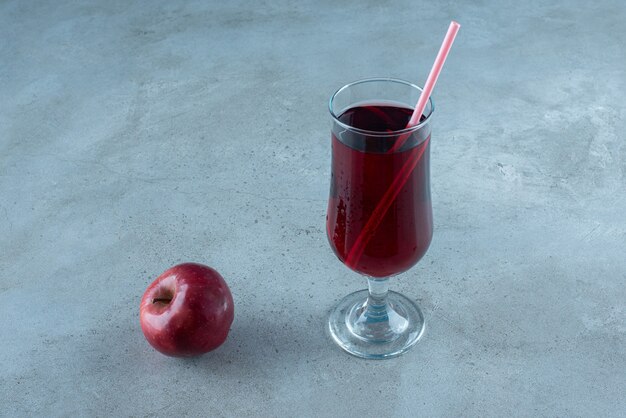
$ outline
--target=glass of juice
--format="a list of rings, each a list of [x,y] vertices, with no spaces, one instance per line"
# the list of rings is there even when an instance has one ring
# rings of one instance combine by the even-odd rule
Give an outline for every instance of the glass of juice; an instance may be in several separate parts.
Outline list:
[[[433,227],[429,172],[429,150],[433,104],[429,99],[419,124],[406,128],[421,91],[417,85],[397,79],[378,78],[358,81],[340,88],[330,99],[329,108],[332,118],[332,158],[331,183],[327,214],[327,235],[334,254],[347,266],[368,279],[368,289],[355,292],[342,299],[332,312],[329,319],[329,330],[336,343],[347,352],[360,357],[375,359],[391,358],[404,353],[416,343],[424,332],[424,317],[419,307],[407,296],[388,290],[390,278],[408,270],[416,264],[426,252],[431,242]]]

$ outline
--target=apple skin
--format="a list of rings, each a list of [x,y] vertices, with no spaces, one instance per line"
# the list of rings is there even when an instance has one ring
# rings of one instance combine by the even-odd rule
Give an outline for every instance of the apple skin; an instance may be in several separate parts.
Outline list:
[[[205,265],[194,263],[183,263],[166,270],[146,289],[140,304],[140,324],[147,341],[157,350],[165,355],[177,357],[187,357],[200,355],[219,347],[226,339],[234,318],[234,305],[231,293],[225,281],[217,271]]]

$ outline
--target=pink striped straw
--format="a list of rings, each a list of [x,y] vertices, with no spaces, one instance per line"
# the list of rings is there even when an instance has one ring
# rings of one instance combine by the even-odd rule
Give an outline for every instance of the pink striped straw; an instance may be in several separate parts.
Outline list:
[[[449,26],[448,30],[426,81],[424,87],[408,125],[410,127],[418,124],[435,85],[445,62],[460,26],[456,21],[452,21]]]
[[[425,141],[411,150],[410,157],[402,167],[391,185],[379,202],[355,241],[346,258],[345,263],[350,267],[356,266],[370,240],[397,196],[404,186],[428,146],[429,136]],[[412,127],[418,124],[455,38],[460,26],[457,22],[452,21],[434,63],[407,127]],[[408,133],[397,139],[394,145],[388,152],[396,152],[412,134]]]
[[[432,93],[444,63],[445,63],[457,33],[461,26],[453,20],[448,28],[448,32],[442,43],[432,68],[431,69],[419,99],[416,105],[410,120],[409,121],[409,127],[417,125],[423,113],[431,93]]]
[[[456,21],[452,21],[450,24],[442,44],[429,74],[421,94],[416,105],[413,113],[406,128],[410,128],[418,124],[433,90],[450,50],[460,26]],[[404,143],[409,136],[408,135],[397,140],[389,152],[394,152],[401,148]]]

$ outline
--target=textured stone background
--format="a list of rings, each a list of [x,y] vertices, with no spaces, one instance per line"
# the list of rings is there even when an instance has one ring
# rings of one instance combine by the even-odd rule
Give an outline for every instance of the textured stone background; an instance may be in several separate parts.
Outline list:
[[[622,1],[325,1],[308,4],[291,0],[250,2],[114,1],[57,2],[0,0],[0,416],[416,416],[622,416],[626,411],[626,99],[626,7]],[[328,98],[335,89],[355,79],[383,75],[423,83],[451,18],[463,25],[433,97],[437,105],[432,144],[432,183],[436,231],[431,249],[417,267],[393,282],[391,287],[419,300],[429,321],[424,339],[408,354],[392,361],[370,362],[353,358],[336,348],[325,333],[326,315],[336,301],[366,283],[334,258],[323,232],[330,160]],[[215,266],[228,280],[236,300],[236,317],[229,340],[218,350],[194,361],[159,356],[144,340],[138,324],[138,304],[146,285],[171,264],[193,260]]]

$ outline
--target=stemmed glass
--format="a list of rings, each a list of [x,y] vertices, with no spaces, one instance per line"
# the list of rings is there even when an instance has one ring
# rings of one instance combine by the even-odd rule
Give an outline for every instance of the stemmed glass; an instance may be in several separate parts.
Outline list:
[[[329,319],[329,330],[336,343],[347,352],[360,357],[376,359],[389,358],[402,354],[418,341],[424,330],[424,317],[419,307],[404,295],[388,290],[389,278],[408,270],[420,260],[430,245],[433,229],[429,173],[429,149],[433,103],[429,101],[418,125],[405,128],[422,90],[415,85],[398,79],[380,78],[357,81],[342,87],[330,99],[329,108],[332,118],[332,164],[330,193],[327,215],[327,233],[330,244],[337,257],[351,269],[367,277],[369,289],[355,292],[342,299],[332,312]]]

